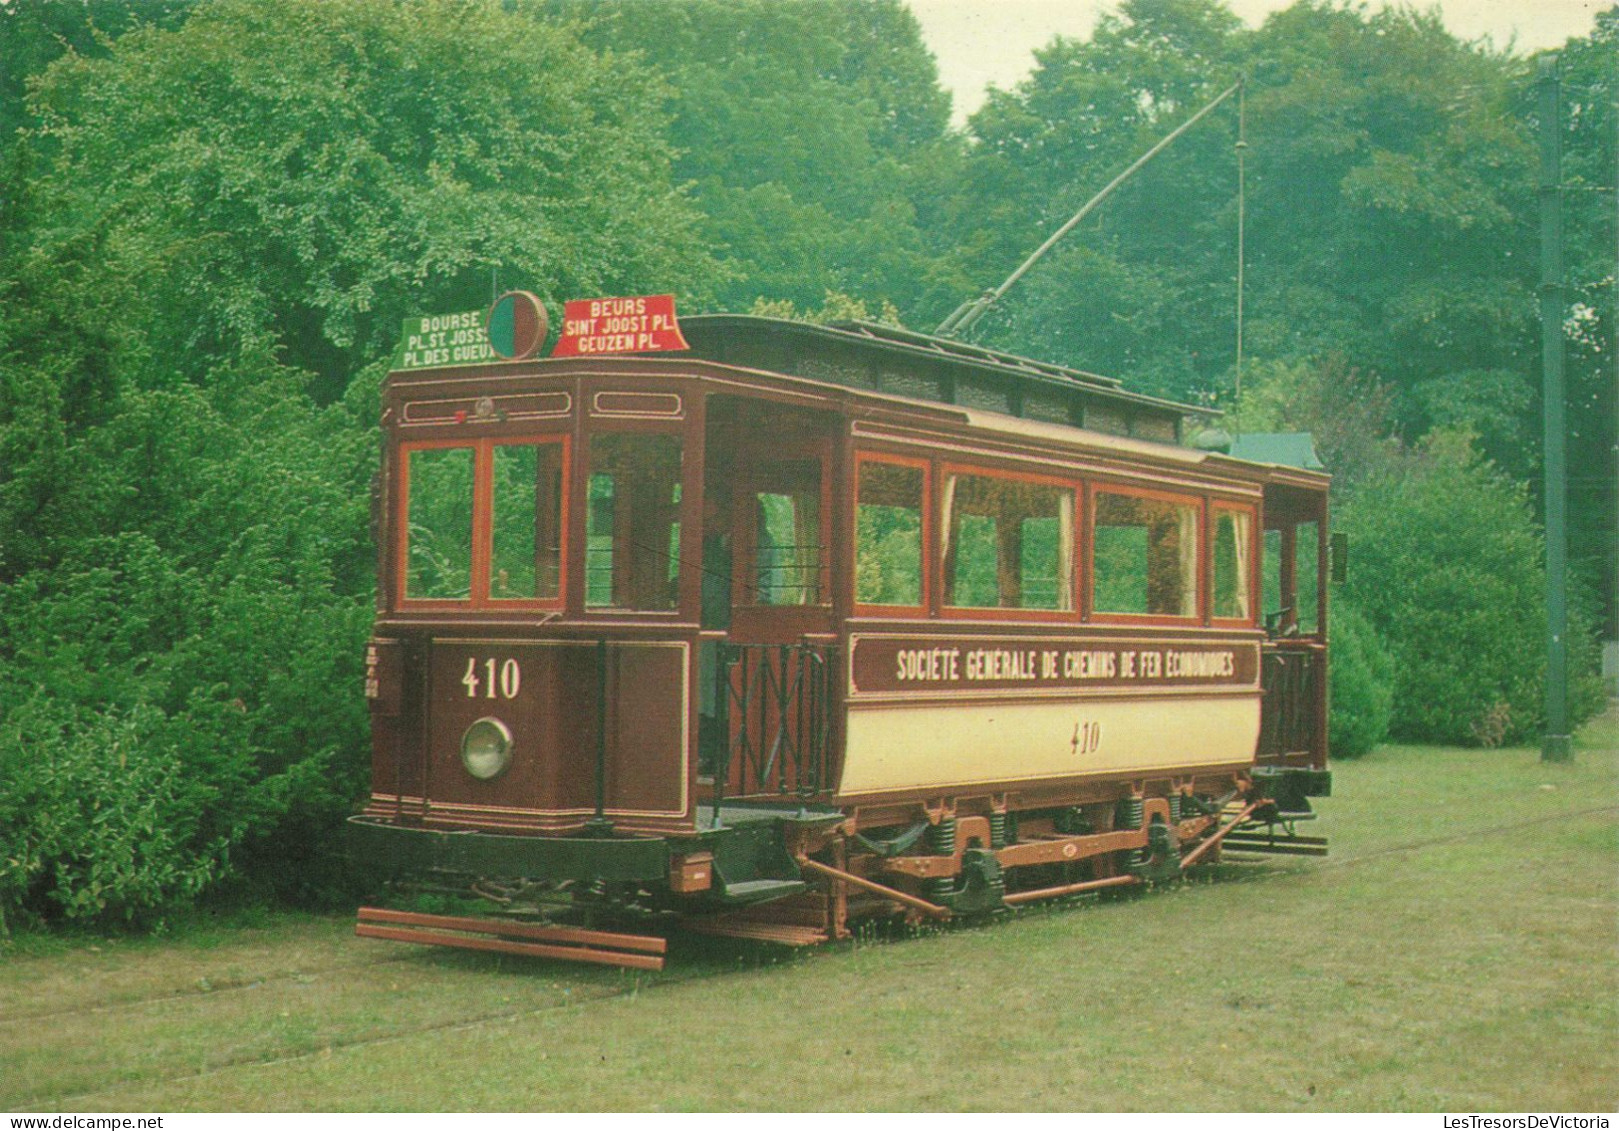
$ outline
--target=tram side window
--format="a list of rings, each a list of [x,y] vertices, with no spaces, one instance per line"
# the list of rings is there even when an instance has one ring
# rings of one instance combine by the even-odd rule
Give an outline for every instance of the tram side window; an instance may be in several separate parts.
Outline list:
[[[474,487],[474,450],[470,447],[422,448],[409,451],[407,465],[405,598],[425,600],[469,600],[471,596]]]
[[[807,606],[821,603],[822,552],[820,492],[821,478],[819,460],[786,460],[762,470],[753,498],[753,561],[750,573],[752,585],[751,603],[763,606]]]
[[[678,549],[682,447],[679,437],[664,434],[601,433],[590,439],[586,526],[586,605],[596,607],[658,611],[675,609],[678,599]]]
[[[1222,619],[1251,620],[1252,537],[1253,519],[1252,513],[1215,506],[1213,539],[1211,550],[1211,585],[1212,617]]]
[[[1264,531],[1262,576],[1262,607],[1267,625],[1278,624],[1284,611],[1282,596],[1282,535],[1279,529],[1269,528]]]
[[[858,485],[855,584],[858,604],[917,608],[923,604],[923,538],[922,531],[924,472],[918,467],[869,460],[860,466]]]
[[[1319,572],[1319,526],[1314,521],[1297,524],[1295,537],[1296,587],[1298,604],[1297,619],[1299,632],[1305,636],[1316,635],[1319,630],[1318,610]]]
[[[1189,617],[1197,615],[1198,508],[1187,502],[1097,491],[1093,545],[1093,609],[1099,613]]]
[[[979,475],[953,474],[946,477],[943,509],[946,540],[944,563],[944,604],[958,608],[1005,608],[1067,611],[1072,609],[1074,492],[1069,488]]]
[[[556,600],[560,595],[562,485],[563,463],[561,443],[497,445],[492,450],[492,527],[490,600]]]

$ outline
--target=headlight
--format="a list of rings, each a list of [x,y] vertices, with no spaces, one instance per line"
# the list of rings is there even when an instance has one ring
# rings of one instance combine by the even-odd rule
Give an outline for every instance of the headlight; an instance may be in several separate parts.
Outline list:
[[[461,759],[468,773],[480,780],[491,780],[505,771],[510,765],[512,738],[509,728],[497,718],[485,717],[477,720],[468,727],[461,740]]]

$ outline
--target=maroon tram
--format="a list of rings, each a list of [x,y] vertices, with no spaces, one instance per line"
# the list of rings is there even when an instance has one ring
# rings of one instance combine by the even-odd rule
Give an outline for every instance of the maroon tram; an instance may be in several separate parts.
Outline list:
[[[1326,766],[1327,478],[1315,470],[1245,461],[1181,441],[1193,408],[1128,392],[1117,381],[954,342],[861,323],[826,327],[754,317],[687,318],[682,354],[571,357],[396,370],[386,381],[376,630],[367,658],[375,753],[371,799],[351,827],[360,856],[488,898],[503,915],[472,919],[364,909],[361,934],[655,967],[662,941],[603,925],[671,917],[697,929],[799,943],[847,936],[851,921],[880,914],[942,919],[1053,896],[1171,876],[1237,845],[1317,854],[1325,844],[1294,829],[1331,782]]]

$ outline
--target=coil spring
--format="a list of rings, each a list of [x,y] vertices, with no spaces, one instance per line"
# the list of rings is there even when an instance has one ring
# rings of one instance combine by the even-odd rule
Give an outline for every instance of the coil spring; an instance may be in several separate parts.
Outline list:
[[[954,817],[945,817],[928,829],[926,836],[929,852],[934,855],[951,856],[955,853],[957,834],[957,824]],[[940,903],[955,892],[955,877],[933,877],[924,881],[924,896]]]
[[[1138,795],[1120,800],[1115,809],[1115,829],[1137,831],[1142,827],[1144,816],[1144,799]],[[1126,868],[1133,869],[1141,867],[1146,859],[1144,849],[1130,850],[1126,858]]]
[[[1005,847],[1008,842],[1008,815],[1004,812],[992,812],[988,818],[990,827],[991,841],[991,847],[997,849]]]
[[[1144,814],[1144,800],[1139,795],[1123,799],[1117,803],[1115,814],[1115,828],[1121,830],[1137,830],[1141,828]]]

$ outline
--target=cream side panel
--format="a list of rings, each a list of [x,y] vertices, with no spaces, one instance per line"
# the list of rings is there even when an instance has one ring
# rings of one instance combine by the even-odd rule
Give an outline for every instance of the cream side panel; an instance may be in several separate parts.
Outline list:
[[[840,791],[846,795],[872,793],[1236,763],[1252,760],[1260,728],[1260,701],[1258,695],[1197,698],[1158,697],[1130,700],[984,703],[949,706],[863,708],[851,705],[848,716],[846,756]]]

